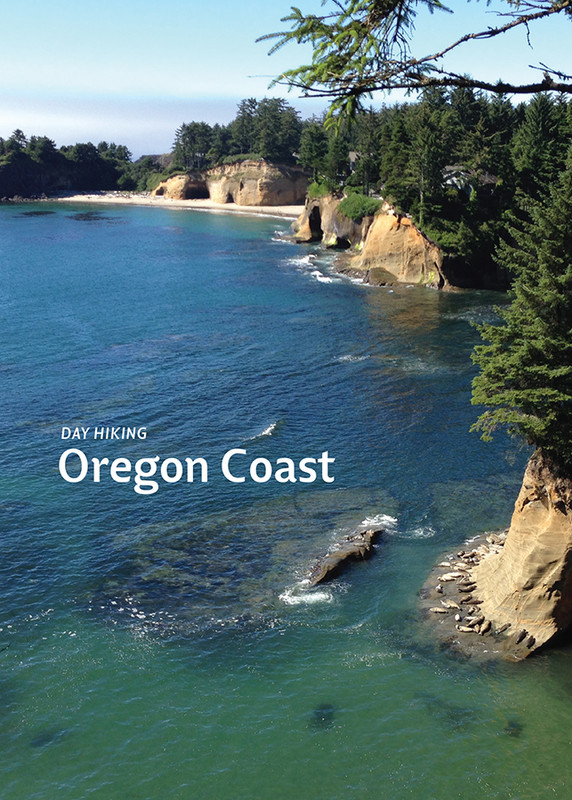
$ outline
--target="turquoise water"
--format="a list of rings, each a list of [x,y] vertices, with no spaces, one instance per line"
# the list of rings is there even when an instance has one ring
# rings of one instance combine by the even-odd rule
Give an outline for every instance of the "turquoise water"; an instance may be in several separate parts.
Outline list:
[[[569,724],[572,696],[569,652],[542,655],[522,664],[483,667],[454,660],[426,639],[416,613],[417,593],[435,559],[481,531],[507,526],[528,454],[503,437],[488,445],[467,431],[477,412],[469,405],[470,352],[478,336],[469,323],[491,318],[496,296],[485,293],[444,294],[413,287],[374,290],[337,277],[326,254],[289,244],[285,220],[145,208],[40,205],[4,207],[0,212],[2,348],[0,355],[3,400],[0,426],[0,693],[1,797],[9,800],[97,798],[103,800],[373,798],[568,798],[572,784]],[[159,482],[155,494],[138,494],[133,484],[114,481],[102,465],[101,481],[65,482],[58,469],[59,456],[70,447],[99,459],[205,459],[209,481]],[[316,559],[343,535],[376,524],[387,529],[374,557],[331,584],[309,591],[302,580]],[[252,459],[317,458],[327,451],[334,482],[253,482],[247,469]],[[146,428],[146,439],[93,440],[94,427]],[[219,469],[223,454],[235,448],[247,451],[231,462],[244,483],[227,481]],[[85,440],[62,440],[62,427],[91,429]]]

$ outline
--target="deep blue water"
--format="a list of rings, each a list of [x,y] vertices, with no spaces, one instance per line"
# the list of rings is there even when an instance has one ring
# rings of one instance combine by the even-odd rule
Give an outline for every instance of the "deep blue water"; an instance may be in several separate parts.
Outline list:
[[[3,404],[0,422],[0,743],[3,751],[2,796],[10,800],[49,799],[280,798],[568,798],[570,782],[568,727],[572,690],[567,653],[554,653],[520,665],[486,668],[455,661],[425,640],[416,615],[416,595],[435,559],[475,534],[508,525],[528,453],[503,437],[486,445],[468,430],[478,411],[470,405],[471,351],[479,336],[470,323],[491,319],[497,296],[483,292],[439,293],[418,287],[368,288],[334,275],[329,254],[287,242],[285,220],[148,208],[25,204],[0,210],[2,348],[0,354]],[[323,588],[308,591],[301,581],[317,557],[341,536],[374,523],[388,530],[374,557]],[[317,458],[328,452],[332,481],[294,482],[254,482],[249,475],[250,461]],[[208,463],[208,482],[158,482],[154,495],[134,491],[135,462],[171,459],[169,477],[188,457]],[[79,447],[87,459],[130,459],[130,482],[115,482],[104,464],[100,481],[64,482],[57,466],[66,449]],[[93,440],[95,427],[146,428],[146,439]],[[230,463],[243,483],[232,483],[221,474],[221,458],[231,449],[247,450]],[[86,440],[62,440],[62,428],[90,428]]]

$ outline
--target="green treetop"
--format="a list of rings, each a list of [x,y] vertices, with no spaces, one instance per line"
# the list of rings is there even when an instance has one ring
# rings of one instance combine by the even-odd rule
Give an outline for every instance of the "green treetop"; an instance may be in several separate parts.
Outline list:
[[[475,348],[473,360],[481,368],[473,383],[473,403],[494,407],[483,413],[473,427],[488,438],[500,425],[520,434],[568,472],[572,471],[572,231],[569,224],[572,214],[572,149],[567,167],[545,201],[528,205],[529,221],[520,223],[510,231],[515,240],[500,247],[499,262],[513,271],[516,277],[512,289],[512,302],[508,307],[497,309],[502,321],[497,325],[485,324],[479,328],[485,343]]]

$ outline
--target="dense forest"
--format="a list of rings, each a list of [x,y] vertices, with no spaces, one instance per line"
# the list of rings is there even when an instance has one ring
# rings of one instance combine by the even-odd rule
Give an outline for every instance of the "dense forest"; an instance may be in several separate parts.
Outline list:
[[[5,198],[39,196],[56,192],[60,190],[88,191],[125,189],[134,190],[141,184],[145,185],[151,174],[160,172],[162,168],[155,158],[146,157],[134,163],[130,152],[126,146],[102,141],[96,146],[90,142],[57,148],[54,142],[46,136],[32,136],[28,139],[22,131],[17,128],[7,140],[0,138],[0,197]]]
[[[547,93],[534,95],[528,102],[515,105],[507,99],[466,88],[434,89],[427,90],[416,102],[387,105],[361,113],[337,130],[325,127],[323,118],[301,119],[300,114],[283,99],[241,100],[235,117],[227,126],[194,121],[182,124],[175,132],[172,153],[163,157],[146,156],[134,162],[127,147],[106,142],[77,144],[59,148],[46,136],[27,137],[18,129],[6,140],[0,138],[0,196],[44,194],[60,189],[145,191],[153,188],[161,179],[177,172],[199,170],[249,157],[285,164],[300,164],[314,176],[309,191],[315,196],[329,192],[357,194],[352,205],[358,217],[361,209],[371,208],[370,196],[384,197],[401,212],[410,214],[422,230],[451,256],[475,262],[491,259],[501,228],[529,202],[545,195],[565,165],[572,138],[572,101]]]

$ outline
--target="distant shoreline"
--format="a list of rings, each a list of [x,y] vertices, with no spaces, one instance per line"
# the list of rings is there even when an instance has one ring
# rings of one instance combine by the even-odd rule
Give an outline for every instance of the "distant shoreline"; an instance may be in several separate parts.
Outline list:
[[[92,203],[146,206],[180,209],[210,211],[296,219],[304,209],[304,205],[254,206],[240,206],[234,203],[221,204],[208,199],[177,200],[137,193],[107,191],[109,192],[88,192],[62,196],[48,197],[47,201],[51,202],[72,203]]]

